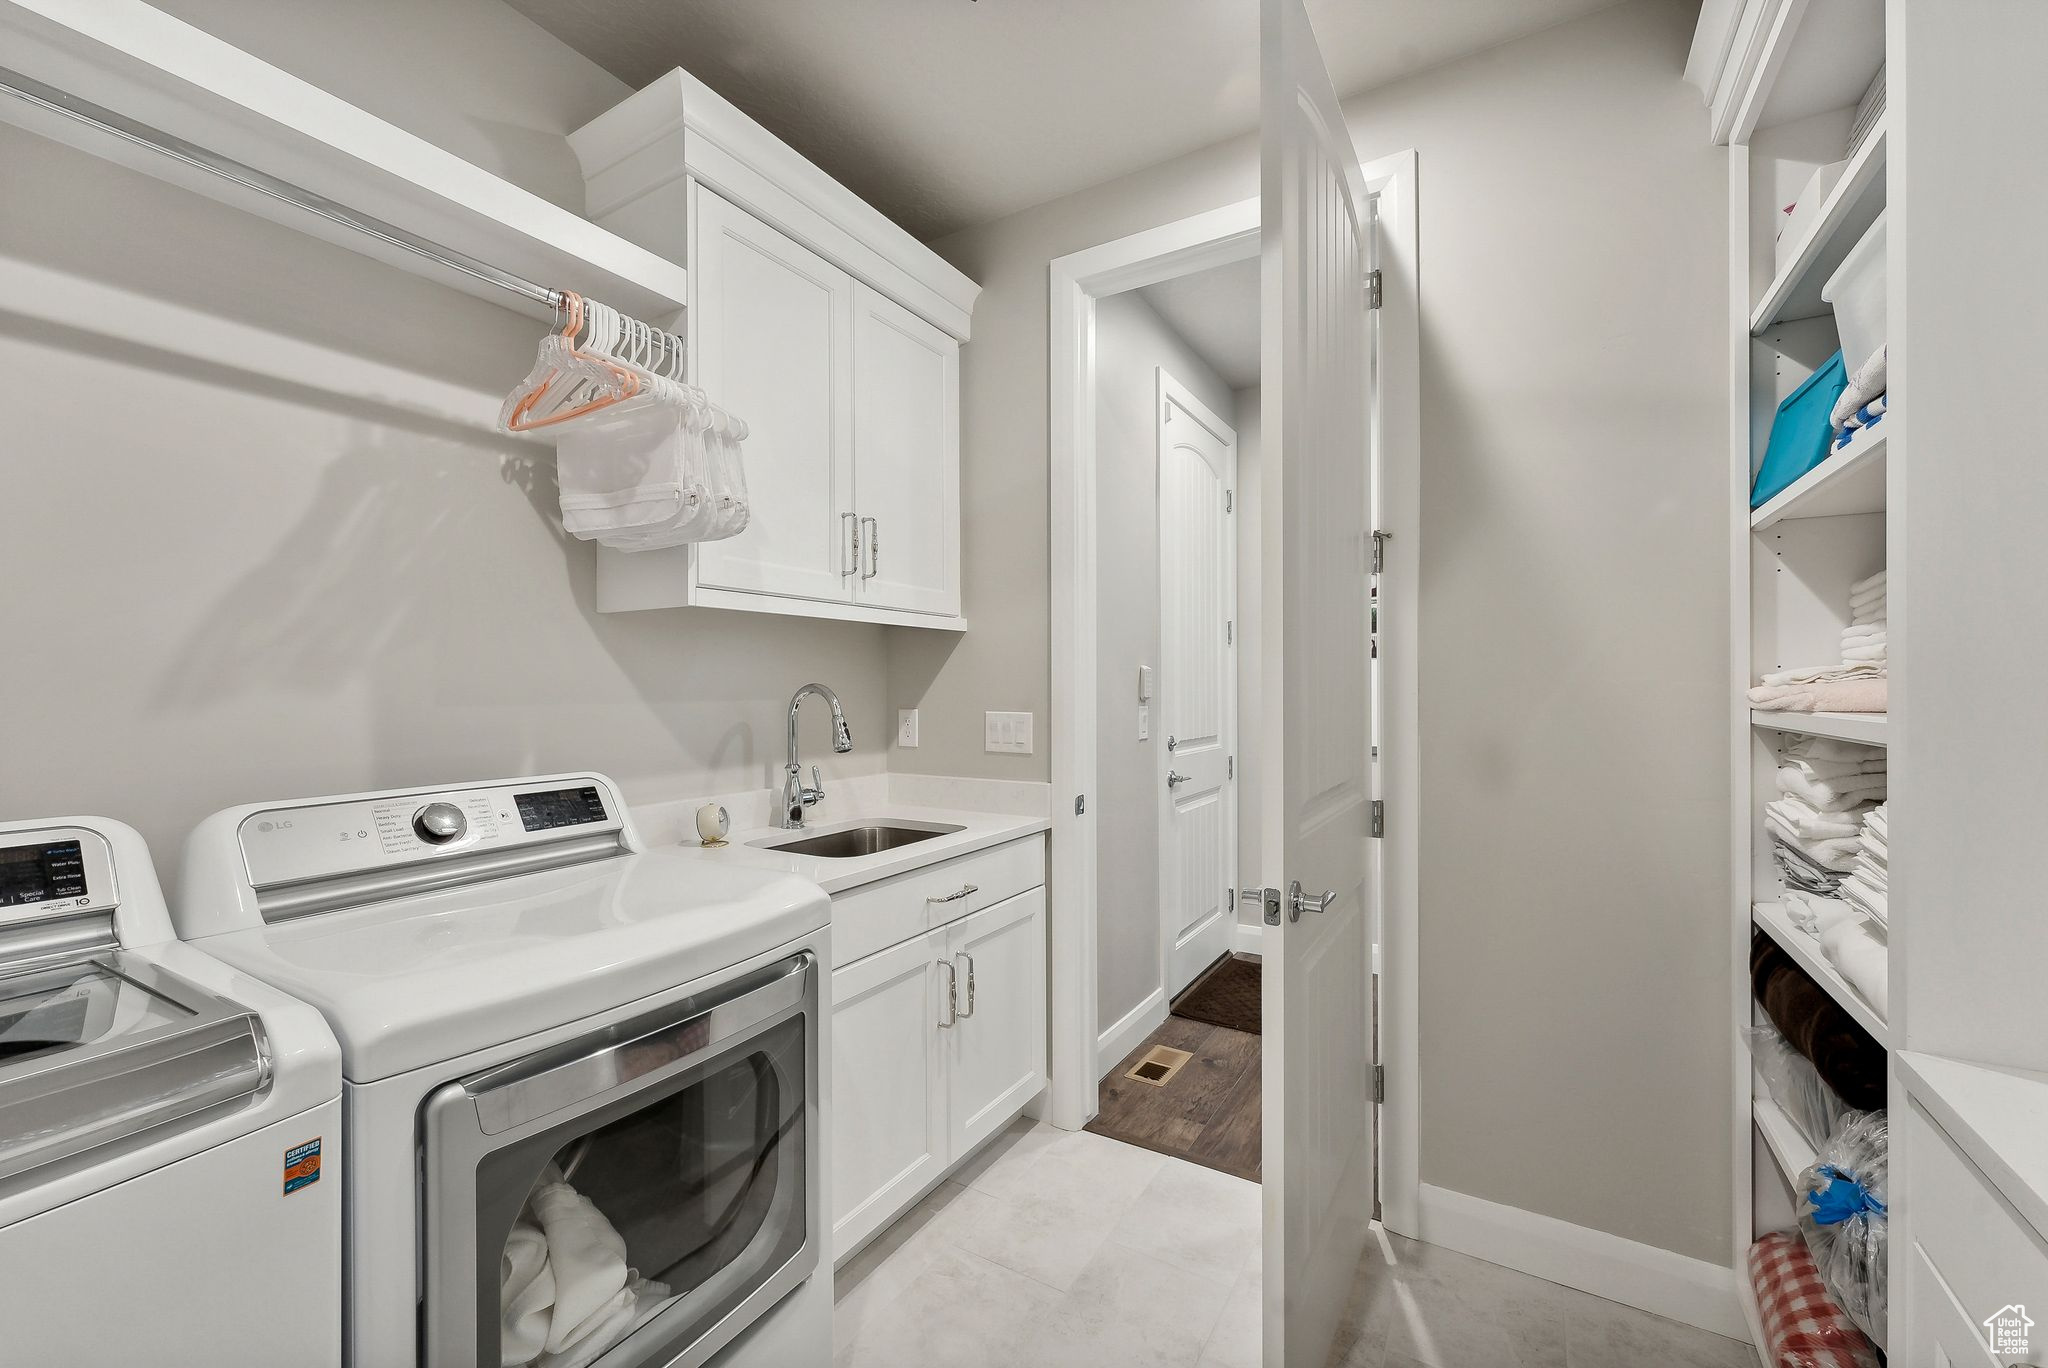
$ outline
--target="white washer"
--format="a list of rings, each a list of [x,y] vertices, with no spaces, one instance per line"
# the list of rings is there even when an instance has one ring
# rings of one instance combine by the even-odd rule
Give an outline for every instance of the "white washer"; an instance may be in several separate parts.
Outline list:
[[[317,1012],[176,940],[143,838],[125,824],[91,816],[0,824],[0,1305],[0,1361],[63,1368],[145,1363],[172,1368],[332,1367],[341,1363],[341,1077],[338,1044]]]
[[[787,875],[719,866],[673,851],[644,851],[614,785],[598,774],[581,774],[241,807],[211,816],[191,837],[177,922],[184,938],[321,1010],[341,1041],[348,1127],[346,1328],[348,1361],[366,1368],[500,1368],[501,1364],[597,1362],[608,1368],[711,1363],[786,1368],[830,1362],[831,1291],[824,1222],[822,992],[827,981],[829,901],[817,886]],[[661,1288],[624,1286],[616,1262],[556,1264],[568,1244],[529,1233],[547,1202],[575,1201],[541,1185],[558,1177],[617,1233],[632,1269]],[[610,1311],[583,1315],[583,1302],[535,1291],[536,1240],[556,1285],[598,1286]],[[522,1318],[502,1315],[501,1277],[527,1290]],[[564,1358],[528,1356],[574,1332]]]

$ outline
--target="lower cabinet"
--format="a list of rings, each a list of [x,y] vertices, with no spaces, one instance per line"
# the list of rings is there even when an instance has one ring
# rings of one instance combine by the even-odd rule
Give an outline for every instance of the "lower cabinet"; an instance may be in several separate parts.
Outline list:
[[[832,977],[832,1182],[834,1258],[841,1258],[906,1209],[939,1174],[1008,1124],[1045,1085],[1046,893],[1040,886],[835,970]]]

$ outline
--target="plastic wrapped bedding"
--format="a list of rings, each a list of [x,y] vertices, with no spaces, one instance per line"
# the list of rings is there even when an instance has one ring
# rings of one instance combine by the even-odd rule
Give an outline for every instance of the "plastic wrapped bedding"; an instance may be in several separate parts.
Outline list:
[[[1761,1237],[1749,1250],[1749,1272],[1764,1332],[1763,1352],[1767,1368],[1879,1368],[1879,1356],[1871,1344],[1827,1294],[1809,1249],[1798,1233],[1782,1232]]]
[[[1888,1123],[1884,1111],[1851,1116],[1821,1148],[1814,1166],[1800,1176],[1797,1219],[1828,1295],[1866,1335],[1883,1348],[1887,1306],[1888,1182]]]
[[[1819,1075],[1848,1107],[1861,1111],[1881,1110],[1887,1102],[1887,1061],[1884,1049],[1768,935],[1759,930],[1754,935],[1751,965],[1754,996],[1772,1022],[1797,1052],[1812,1062]]]
[[[1816,1149],[1853,1113],[1820,1076],[1813,1064],[1798,1052],[1776,1027],[1768,1024],[1751,1028],[1745,1033],[1751,1054],[1771,1097]]]

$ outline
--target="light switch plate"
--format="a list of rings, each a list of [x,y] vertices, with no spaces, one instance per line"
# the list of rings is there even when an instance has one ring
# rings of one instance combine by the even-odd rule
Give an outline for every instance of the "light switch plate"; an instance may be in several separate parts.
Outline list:
[[[1032,754],[1032,714],[1028,712],[985,712],[985,753]]]
[[[916,748],[919,744],[919,714],[917,709],[898,709],[897,745],[903,748]]]
[[[1139,687],[1138,694],[1140,703],[1149,703],[1152,697],[1153,687],[1153,672],[1152,667],[1145,665],[1139,665]]]
[[[1138,728],[1137,739],[1141,741],[1148,740],[1150,735],[1149,718],[1149,707],[1141,704],[1138,710]]]

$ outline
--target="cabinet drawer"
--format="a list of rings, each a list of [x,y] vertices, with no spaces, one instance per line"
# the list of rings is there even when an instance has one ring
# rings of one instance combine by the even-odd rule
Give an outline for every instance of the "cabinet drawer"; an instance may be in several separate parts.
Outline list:
[[[832,936],[834,964],[843,966],[1045,883],[1044,835],[1035,835],[953,859],[845,893],[833,899]]]
[[[2048,1250],[2025,1221],[1960,1152],[1916,1102],[1906,1108],[1912,1236],[1974,1322],[1978,1323],[2010,1304],[2048,1309]],[[2039,1348],[2024,1361],[2048,1364],[2048,1326],[2034,1332]]]

